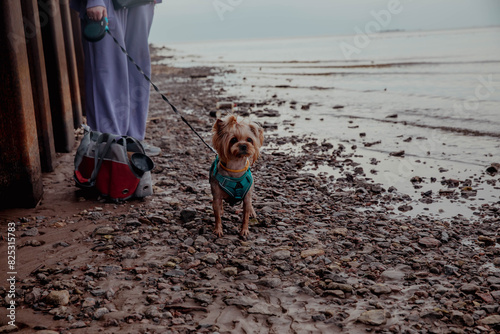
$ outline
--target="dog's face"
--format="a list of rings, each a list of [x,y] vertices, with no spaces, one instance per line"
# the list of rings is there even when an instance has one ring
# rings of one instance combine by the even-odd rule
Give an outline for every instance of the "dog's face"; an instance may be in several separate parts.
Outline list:
[[[259,150],[263,143],[264,137],[264,130],[257,124],[246,120],[238,121],[237,117],[233,115],[229,115],[222,119],[218,119],[213,126],[213,130],[212,143],[215,149],[218,153],[221,160],[225,162],[246,157],[249,158],[252,164],[259,158]]]

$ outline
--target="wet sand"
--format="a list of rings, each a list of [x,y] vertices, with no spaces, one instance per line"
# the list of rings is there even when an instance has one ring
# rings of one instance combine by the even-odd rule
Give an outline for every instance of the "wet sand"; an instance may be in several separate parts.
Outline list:
[[[252,170],[255,180],[254,202],[258,218],[251,222],[249,238],[239,238],[241,207],[226,206],[223,219],[224,237],[216,238],[213,233],[213,216],[208,173],[213,155],[153,91],[147,139],[163,149],[162,155],[154,158],[154,195],[144,200],[132,200],[122,204],[108,203],[95,195],[78,191],[72,180],[73,154],[61,154],[56,172],[44,175],[45,195],[38,208],[0,211],[1,223],[15,222],[17,231],[16,322],[20,333],[367,333],[493,333],[500,328],[500,249],[498,245],[499,203],[479,199],[477,194],[484,190],[498,194],[499,175],[486,174],[486,166],[479,166],[472,178],[442,178],[440,168],[460,168],[453,162],[421,159],[412,165],[435,165],[434,173],[424,174],[425,168],[415,170],[414,178],[377,180],[377,170],[384,170],[399,162],[418,160],[399,152],[397,145],[370,156],[368,151],[386,140],[383,134],[362,130],[363,120],[339,116],[334,129],[353,134],[352,141],[326,141],[318,131],[317,136],[303,135],[293,122],[322,121],[314,117],[314,105],[304,108],[292,100],[279,97],[285,88],[276,88],[276,96],[257,101],[251,96],[227,96],[222,77],[225,71],[215,68],[174,68],[154,64],[152,78],[173,103],[187,112],[185,117],[204,138],[209,139],[216,102],[237,101],[237,113],[261,121],[266,129],[266,147]],[[2,262],[0,297],[6,306],[8,289]],[[444,213],[460,209],[464,206],[473,206],[470,216]],[[284,115],[276,110],[283,105],[297,112]],[[6,254],[7,245],[3,228],[0,253]],[[2,315],[0,325],[7,325],[8,319]],[[9,332],[10,327],[0,327],[0,332]],[[407,145],[409,136],[400,139]]]

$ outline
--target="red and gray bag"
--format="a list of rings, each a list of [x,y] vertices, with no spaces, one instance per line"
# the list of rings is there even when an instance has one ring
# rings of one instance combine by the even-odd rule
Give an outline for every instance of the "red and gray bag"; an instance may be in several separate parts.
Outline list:
[[[84,125],[84,135],[76,153],[74,163],[75,167],[74,174],[76,185],[82,188],[90,188],[94,187],[104,196],[116,201],[137,197],[141,198],[153,194],[152,186],[151,171],[154,167],[153,161],[146,155],[143,147],[137,139],[129,136],[120,136],[92,131],[89,127]]]

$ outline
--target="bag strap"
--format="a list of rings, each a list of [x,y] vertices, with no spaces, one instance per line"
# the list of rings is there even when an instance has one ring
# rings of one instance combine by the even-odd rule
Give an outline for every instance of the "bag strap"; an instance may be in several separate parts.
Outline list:
[[[81,163],[86,152],[88,147],[89,147],[92,137],[91,128],[85,125],[81,125],[84,130],[84,135],[75,155],[74,162],[75,170],[77,170]]]
[[[88,182],[92,187],[94,184],[101,166],[104,159],[112,145],[114,143],[117,141],[117,137],[112,135],[108,133],[102,133],[98,138],[96,142],[96,146],[94,164],[94,169]],[[102,148],[100,144],[105,143],[103,142],[107,143]]]
[[[140,141],[133,137],[129,136],[122,136],[122,138],[124,138],[127,151],[129,151],[129,143],[130,144],[135,144],[136,148],[140,150],[138,153],[141,153],[146,154],[143,146]],[[130,150],[130,151],[137,152],[134,146],[134,148]]]

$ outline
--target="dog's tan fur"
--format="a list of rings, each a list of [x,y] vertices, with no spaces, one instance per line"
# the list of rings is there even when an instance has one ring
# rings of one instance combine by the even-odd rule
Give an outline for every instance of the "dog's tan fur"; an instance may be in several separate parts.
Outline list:
[[[222,119],[218,119],[213,126],[213,130],[212,143],[219,156],[219,160],[227,169],[239,171],[245,169],[248,160],[251,166],[257,160],[260,154],[260,149],[264,140],[264,130],[256,123],[248,121],[239,121],[235,115],[229,115]],[[214,231],[217,236],[221,237],[223,233],[221,218],[223,211],[223,200],[227,200],[230,196],[221,188],[216,180],[210,174],[210,181],[213,198],[213,208],[215,216],[215,226]],[[248,228],[250,216],[255,217],[255,212],[252,205],[252,196],[254,185],[250,189],[243,200],[243,221],[240,236],[247,236],[249,232]],[[224,176],[235,177],[241,177],[246,171],[232,172],[218,168],[219,173]]]

